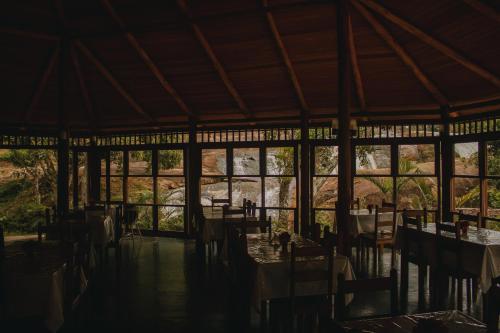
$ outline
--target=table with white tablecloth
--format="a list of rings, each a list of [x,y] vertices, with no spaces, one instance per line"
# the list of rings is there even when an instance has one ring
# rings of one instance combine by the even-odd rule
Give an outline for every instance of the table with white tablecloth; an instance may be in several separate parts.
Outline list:
[[[92,243],[97,246],[105,246],[110,242],[114,240],[115,234],[114,227],[114,223],[112,215],[103,214],[103,211],[87,211],[85,218],[90,227],[91,237]]]
[[[350,211],[351,218],[351,222],[349,225],[349,231],[352,236],[356,237],[360,234],[374,232],[375,224],[375,208],[371,212],[367,209],[359,209]],[[392,221],[393,213],[389,212],[385,212],[383,213],[379,213],[379,221]],[[401,213],[396,213],[396,224],[398,225],[402,224],[402,217]],[[379,229],[384,230],[390,227],[384,226]]]
[[[211,241],[220,241],[224,240],[224,227],[223,208],[219,206],[214,207],[203,207],[203,212],[205,220],[205,224],[202,233],[202,238],[204,243],[208,243]],[[229,214],[225,216],[227,222],[240,222],[243,218],[243,214]],[[247,221],[257,221],[258,218],[254,216],[246,216]]]
[[[284,298],[289,297],[290,263],[290,251],[284,252],[280,246],[272,245],[267,234],[252,234],[247,236],[247,242],[248,254],[255,269],[255,284],[253,294],[253,304],[259,309],[262,301]],[[353,269],[347,257],[339,255],[334,257],[334,262],[332,282],[334,291],[336,291],[337,277],[339,273],[343,273],[346,280],[353,280],[355,277]],[[327,287],[326,283],[311,282],[313,283],[302,283],[296,292],[298,296],[304,296],[325,293]],[[327,260],[320,257],[316,260],[299,261],[297,265],[298,269],[307,268],[304,266],[315,267],[327,264]],[[318,246],[318,244],[310,240],[304,238],[298,235],[292,235],[291,241],[295,242],[298,247]],[[346,304],[352,300],[352,295],[346,295]]]

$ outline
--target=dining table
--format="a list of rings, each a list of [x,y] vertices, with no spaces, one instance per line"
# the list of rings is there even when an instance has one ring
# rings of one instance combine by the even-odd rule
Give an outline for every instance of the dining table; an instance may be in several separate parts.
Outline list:
[[[291,235],[290,243],[287,245],[288,250],[284,251],[283,247],[269,238],[269,234],[249,234],[247,237],[247,252],[255,277],[254,289],[252,295],[252,302],[255,308],[262,313],[267,301],[289,297],[290,269],[290,251],[291,242],[295,243],[297,247],[315,247],[320,245],[313,241],[296,234]],[[354,271],[347,256],[337,255],[334,258],[333,275],[332,279],[334,292],[337,288],[337,277],[339,273],[343,274],[346,280],[351,280],[355,279]],[[324,294],[327,289],[327,283],[317,282],[312,282],[308,283],[302,283],[296,291],[297,296],[306,296],[311,295]],[[301,260],[298,257],[297,269],[300,270],[309,268],[315,268],[322,265],[327,265],[327,259],[323,257],[319,257],[315,260]],[[346,295],[346,305],[352,301],[352,295]]]
[[[356,320],[343,322],[341,325],[346,331],[372,333],[425,333],[433,331],[436,332],[459,333],[467,332],[470,333],[487,333],[487,328],[485,324],[468,315],[456,310],[444,311],[389,317]],[[431,329],[436,326],[440,328],[433,330]]]
[[[39,318],[47,330],[51,332],[57,332],[62,326],[64,322],[64,297],[65,293],[64,282],[64,277],[67,264],[67,255],[68,249],[58,241],[34,242],[17,241],[6,245],[4,257],[1,262],[1,281],[4,292],[4,317],[16,320],[22,320],[26,318]],[[82,285],[86,284],[86,278],[82,269],[80,276]]]
[[[355,237],[359,236],[360,234],[374,232],[375,226],[375,209],[370,210],[368,209],[350,209],[351,222],[349,225],[349,231],[352,236]],[[383,213],[379,213],[379,221],[392,221],[393,213],[389,212],[385,212]],[[396,224],[398,225],[402,224],[402,214],[398,212],[396,214]],[[390,227],[384,226],[380,228],[383,230]]]
[[[223,241],[225,236],[224,227],[223,206],[214,206],[212,207],[203,207],[203,213],[205,221],[204,227],[202,231],[202,241],[206,244],[212,241]],[[226,215],[225,221],[230,222],[240,222],[244,218],[243,214],[230,214],[230,213]],[[248,216],[247,214],[246,221],[257,221],[259,217],[255,216]]]
[[[467,233],[461,236],[461,241],[464,248],[462,255],[463,265],[464,270],[478,277],[479,279],[479,285],[483,294],[486,294],[490,288],[492,279],[500,276],[500,231],[469,226]],[[423,226],[421,239],[423,243],[422,247],[425,255],[431,267],[435,267],[438,263],[437,262],[436,224],[430,223]],[[401,249],[403,245],[404,237],[404,232],[402,232],[402,226],[398,226],[400,230],[397,234],[396,239],[396,248]],[[442,236],[453,238],[456,236],[452,233],[442,232]],[[411,232],[414,227],[409,227]]]

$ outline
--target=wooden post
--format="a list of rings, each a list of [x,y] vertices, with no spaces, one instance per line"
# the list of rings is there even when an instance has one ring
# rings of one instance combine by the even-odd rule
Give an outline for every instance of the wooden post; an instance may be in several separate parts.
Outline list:
[[[196,209],[200,201],[200,195],[199,180],[201,168],[200,151],[196,139],[196,124],[191,120],[189,130],[189,138],[188,149],[186,154],[187,158],[186,169],[187,174],[186,185],[187,192],[186,197],[188,199],[187,204],[188,213],[184,215],[188,218],[187,219],[185,226],[186,235],[192,235],[196,226],[192,224],[193,219],[196,218]]]
[[[448,107],[442,107],[441,110],[442,121],[441,144],[442,182],[442,204],[441,221],[451,221],[451,212],[453,208],[453,183],[452,185],[453,177],[452,177],[454,166],[453,149],[453,145],[451,141],[449,128],[450,122],[448,110]]]
[[[338,136],[339,150],[338,173],[338,199],[337,210],[338,248],[340,253],[346,255],[350,253],[349,242],[348,225],[350,218],[350,204],[352,187],[351,166],[352,155],[351,154],[350,113],[351,79],[351,73],[348,40],[348,29],[349,23],[348,4],[348,0],[337,0],[337,27],[338,71],[339,86],[338,101],[338,121],[339,125]]]
[[[90,148],[87,155],[87,164],[88,168],[87,175],[88,193],[87,204],[91,205],[96,203],[99,199],[100,189],[100,158],[98,149],[96,143],[95,137],[91,137],[91,143]]]
[[[310,150],[308,134],[308,129],[309,129],[307,117],[303,117],[301,124],[300,169],[300,234],[304,236],[308,236],[310,229],[310,178],[311,174],[310,169]],[[293,231],[298,232],[298,229]]]

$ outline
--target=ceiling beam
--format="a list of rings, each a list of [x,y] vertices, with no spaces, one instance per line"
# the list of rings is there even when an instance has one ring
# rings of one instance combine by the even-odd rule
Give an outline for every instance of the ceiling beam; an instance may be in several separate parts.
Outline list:
[[[414,26],[408,22],[397,16],[379,4],[372,0],[353,0],[353,4],[359,1],[383,17],[416,37],[423,42],[434,48],[442,53],[446,56],[454,60],[476,74],[487,80],[500,89],[500,78],[487,70],[476,64],[455,50],[434,38],[420,29]]]
[[[473,8],[477,11],[483,15],[488,17],[492,19],[498,23],[500,23],[500,14],[493,8],[483,3],[482,1],[478,0],[463,0],[466,4]]]
[[[348,17],[348,44],[350,51],[349,51],[355,85],[361,111],[366,111],[366,101],[361,73],[360,71],[357,54],[352,26],[352,19],[350,14]]]
[[[289,76],[295,90],[296,95],[299,100],[301,108],[306,117],[309,113],[309,108],[306,102],[302,89],[288,53],[285,46],[280,33],[278,29],[274,18],[272,14],[269,9],[269,4],[268,0],[262,0],[263,5],[266,10],[266,18],[274,38],[283,60],[286,66]]]
[[[110,83],[117,91],[129,104],[134,111],[146,119],[151,122],[155,119],[143,109],[135,100],[123,87],[111,73],[92,53],[80,40],[75,40],[75,45],[94,65],[98,70]]]
[[[57,46],[52,53],[46,65],[41,77],[38,82],[36,86],[28,107],[25,113],[24,118],[25,122],[29,122],[34,110],[38,103],[44,91],[51,74],[56,64],[58,58],[60,54],[60,48],[61,47]]]
[[[448,100],[435,84],[427,77],[413,59],[407,52],[394,38],[384,26],[364,7],[356,0],[352,0],[351,2],[358,11],[370,24],[381,38],[388,44],[404,63],[413,73],[415,77],[419,80],[422,85],[434,98],[440,105],[448,105]]]
[[[129,32],[125,32],[124,34],[129,43],[138,54],[150,71],[160,83],[165,91],[174,99],[180,109],[189,116],[194,116],[194,114],[182,99],[169,81],[165,77],[146,51],[140,44],[134,35]],[[126,27],[123,21],[108,0],[101,0],[102,4],[118,26],[119,26],[121,30],[126,31]]]
[[[80,89],[85,108],[87,112],[88,120],[90,126],[93,130],[97,125],[98,120],[94,111],[93,107],[84,77],[81,68],[77,53],[73,45],[71,45],[70,54],[71,52],[71,57],[76,76]]]
[[[199,42],[207,54],[219,76],[223,82],[231,96],[233,97],[242,113],[249,118],[253,117],[252,114],[234,86],[234,85],[230,79],[206,38],[199,27],[196,23],[192,21],[192,15],[189,9],[185,0],[177,0],[177,4],[184,15],[186,15],[189,20],[191,27],[195,34]]]

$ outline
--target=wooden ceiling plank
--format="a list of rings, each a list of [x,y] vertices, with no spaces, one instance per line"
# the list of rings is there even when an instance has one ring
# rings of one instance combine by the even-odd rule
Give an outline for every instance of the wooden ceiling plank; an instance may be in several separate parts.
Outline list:
[[[269,4],[267,0],[262,0],[263,5],[266,10],[266,18],[278,48],[285,64],[291,81],[295,90],[296,95],[299,100],[301,107],[306,116],[308,115],[310,111],[305,99],[304,94],[299,81],[284,43],[273,16],[269,9]]]
[[[127,40],[132,47],[138,54],[145,64],[160,83],[165,91],[174,99],[178,106],[182,111],[190,116],[194,116],[194,114],[180,96],[176,90],[153,61],[148,53],[141,45],[134,35],[129,32],[125,32],[124,34]],[[121,30],[126,31],[126,27],[123,21],[108,0],[101,0],[102,4],[118,26],[119,26]]]
[[[353,4],[359,1],[383,17],[416,37],[423,42],[429,45],[442,53],[446,56],[454,60],[471,71],[489,81],[498,88],[500,88],[500,78],[494,74],[471,61],[457,51],[448,46],[401,18],[395,15],[384,7],[372,0],[352,0]]]
[[[31,31],[13,28],[4,27],[0,27],[0,33],[5,34],[10,34],[18,36],[26,37],[35,39],[53,41],[57,41],[61,38],[59,36],[41,32]]]
[[[214,67],[226,88],[231,95],[233,97],[242,113],[249,118],[253,117],[252,113],[248,108],[246,104],[243,100],[217,57],[214,52],[210,44],[204,35],[199,27],[192,19],[192,15],[189,9],[185,0],[177,0],[177,3],[180,9],[189,20],[189,22],[194,33],[199,42],[211,61]]]
[[[73,45],[72,44],[70,49],[73,66],[76,74],[76,78],[78,82],[85,107],[85,109],[87,112],[88,120],[89,124],[92,129],[98,127],[97,122],[98,120],[94,111],[87,86],[84,79],[77,53]]]
[[[135,100],[123,87],[118,81],[111,73],[94,55],[82,42],[81,40],[75,40],[75,45],[94,65],[98,70],[110,83],[117,91],[129,104],[132,108],[134,110],[149,121],[154,121],[154,118],[143,109]]]
[[[500,13],[499,13],[493,8],[483,3],[482,1],[478,0],[463,0],[465,3],[483,15],[488,17],[492,19],[498,23],[500,23]]]
[[[414,75],[428,92],[429,92],[440,105],[449,105],[448,100],[435,84],[427,77],[413,59],[407,52],[395,39],[383,25],[363,6],[356,0],[353,0],[351,3],[373,28],[377,33],[393,50],[400,58],[407,67],[412,71]]]
[[[350,49],[350,55],[353,74],[354,79],[358,98],[361,111],[363,112],[366,111],[367,106],[366,105],[366,96],[365,98],[363,83],[361,73],[359,66],[356,48],[355,44],[354,35],[352,28],[352,19],[350,15],[348,17],[348,45]]]
[[[26,122],[29,122],[33,113],[34,109],[37,105],[44,91],[51,74],[56,64],[58,58],[60,54],[60,48],[61,47],[57,46],[52,53],[47,64],[43,73],[36,86],[29,105],[25,113],[24,118]]]

